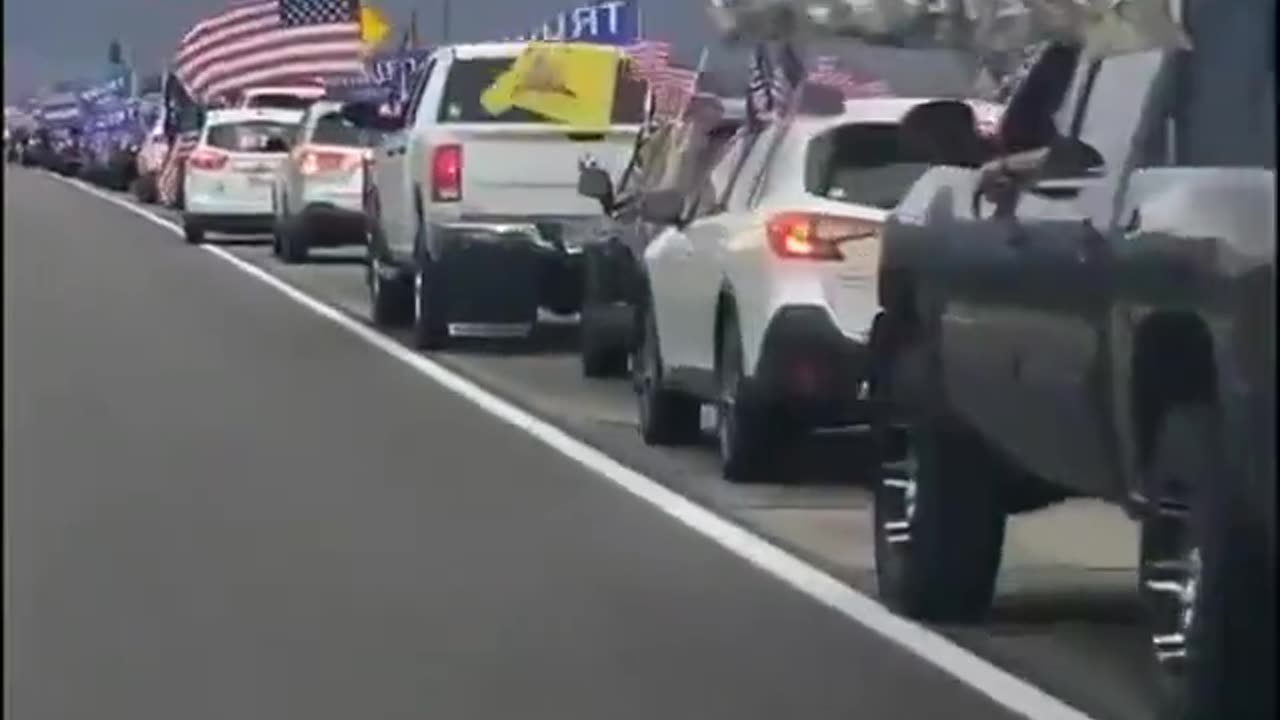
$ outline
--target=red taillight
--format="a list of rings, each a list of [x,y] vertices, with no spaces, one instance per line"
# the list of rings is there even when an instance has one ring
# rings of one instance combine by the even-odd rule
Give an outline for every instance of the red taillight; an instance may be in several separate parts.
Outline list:
[[[214,150],[206,149],[201,149],[192,153],[187,160],[188,166],[199,170],[214,171],[223,169],[227,163],[229,159],[228,155]]]
[[[432,195],[434,201],[457,201],[461,199],[462,169],[462,149],[460,145],[442,145],[435,148],[433,152],[431,165]]]
[[[844,243],[870,239],[878,233],[880,227],[874,223],[854,219],[806,213],[783,213],[773,217],[765,224],[770,246],[775,255],[784,258],[823,260],[840,260],[844,257],[839,247]]]
[[[305,175],[348,173],[358,169],[361,163],[361,155],[354,153],[303,148],[299,152],[299,168],[301,173]]]

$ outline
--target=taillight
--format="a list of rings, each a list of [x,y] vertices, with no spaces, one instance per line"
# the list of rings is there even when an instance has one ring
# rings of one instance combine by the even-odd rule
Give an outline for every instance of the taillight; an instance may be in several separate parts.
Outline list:
[[[432,195],[434,201],[457,201],[461,199],[462,169],[462,149],[460,145],[442,145],[436,147],[433,152],[431,165]]]
[[[358,154],[335,151],[325,151],[310,149],[303,149],[300,154],[299,170],[303,175],[311,175],[341,173],[348,173],[358,169],[361,163],[361,158]]]
[[[227,163],[229,159],[228,155],[214,150],[206,149],[201,149],[192,153],[187,160],[188,166],[199,170],[214,171],[221,170]]]
[[[874,223],[854,219],[806,213],[782,213],[771,218],[765,225],[770,246],[776,256],[787,258],[821,260],[843,260],[843,255],[839,246],[847,242],[863,241],[875,237],[880,227]]]

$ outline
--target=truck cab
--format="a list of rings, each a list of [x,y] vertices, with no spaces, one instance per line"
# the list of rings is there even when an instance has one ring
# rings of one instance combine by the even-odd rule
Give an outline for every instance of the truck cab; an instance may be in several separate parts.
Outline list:
[[[372,162],[366,212],[371,221],[369,282],[376,316],[390,322],[412,318],[419,347],[440,347],[453,337],[523,337],[532,332],[540,305],[561,313],[577,311],[581,284],[574,276],[583,243],[591,241],[602,223],[596,203],[577,194],[578,163],[588,158],[614,173],[626,164],[643,114],[644,87],[617,64],[612,123],[607,129],[574,127],[514,105],[491,113],[481,96],[510,71],[529,43],[485,43],[441,48],[431,55],[416,80],[402,114],[390,119],[353,118],[387,133]],[[602,56],[622,51],[597,49]]]
[[[1193,48],[1090,57],[1069,43],[1048,46],[1013,96],[998,133],[998,146],[985,163],[941,156],[904,199],[885,228],[875,391],[884,409],[878,421],[886,463],[876,488],[876,558],[881,594],[899,612],[927,620],[977,620],[991,603],[1007,517],[1071,497],[1097,497],[1124,507],[1139,525],[1139,591],[1145,601],[1152,651],[1180,717],[1274,717],[1275,517],[1274,369],[1275,145],[1273,0],[1189,0],[1176,6]]]

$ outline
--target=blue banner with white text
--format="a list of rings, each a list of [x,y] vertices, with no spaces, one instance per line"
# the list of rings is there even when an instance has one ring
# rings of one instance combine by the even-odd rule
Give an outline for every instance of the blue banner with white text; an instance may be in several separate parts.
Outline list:
[[[640,37],[640,25],[639,10],[635,0],[600,0],[558,13],[538,27],[513,39],[529,40],[582,42],[613,45],[630,45]]]

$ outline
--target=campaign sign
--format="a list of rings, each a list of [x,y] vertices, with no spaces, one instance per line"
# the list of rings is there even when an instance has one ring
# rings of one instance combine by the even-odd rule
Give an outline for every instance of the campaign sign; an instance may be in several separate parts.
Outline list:
[[[531,32],[511,39],[525,40],[583,42],[614,45],[627,45],[635,42],[639,35],[639,15],[635,0],[600,0],[559,13]]]

